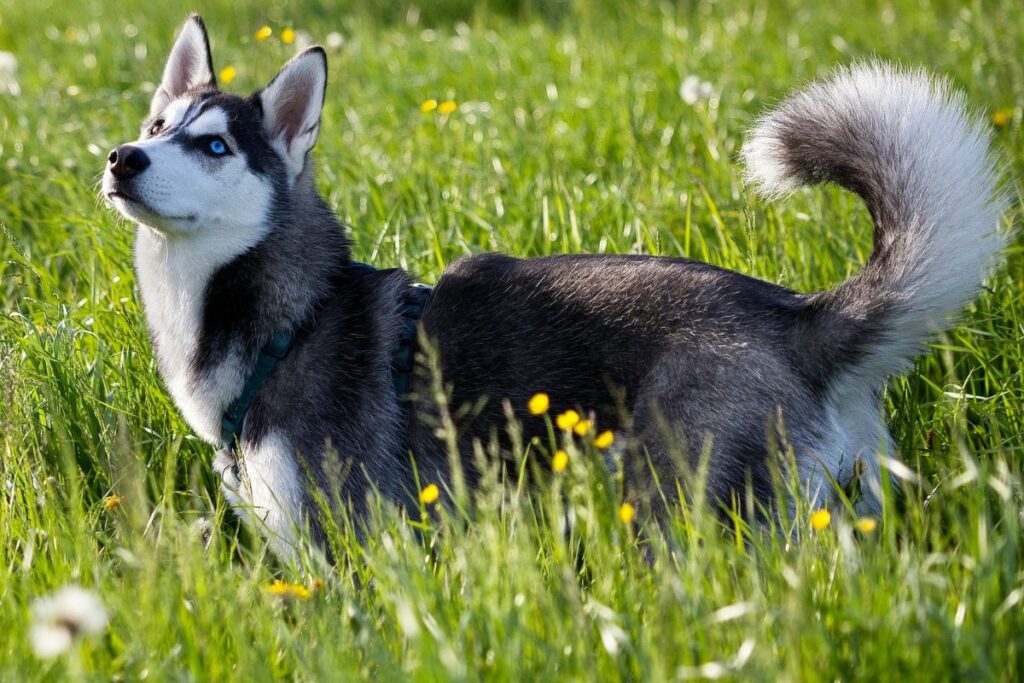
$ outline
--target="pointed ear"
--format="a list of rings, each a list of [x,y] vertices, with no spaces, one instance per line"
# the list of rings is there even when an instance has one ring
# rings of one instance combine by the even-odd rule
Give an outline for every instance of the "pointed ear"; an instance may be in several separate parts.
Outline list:
[[[313,147],[317,139],[327,80],[327,55],[321,47],[317,46],[304,51],[287,63],[268,85],[257,94],[263,111],[264,123],[271,143],[284,158],[292,179],[298,176],[304,168],[306,155]]]
[[[191,14],[185,22],[172,48],[164,70],[162,80],[151,102],[150,116],[155,115],[171,102],[192,88],[202,86],[216,87],[216,83],[207,33],[202,19],[196,14]]]

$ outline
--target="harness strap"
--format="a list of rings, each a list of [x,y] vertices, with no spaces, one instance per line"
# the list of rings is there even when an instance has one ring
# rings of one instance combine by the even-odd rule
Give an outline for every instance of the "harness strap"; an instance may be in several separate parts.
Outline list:
[[[410,386],[417,344],[416,329],[426,303],[432,291],[432,287],[417,283],[408,287],[405,293],[401,310],[403,321],[403,326],[400,333],[398,346],[393,356],[391,365],[394,388],[400,402],[405,402]]]
[[[233,451],[236,443],[240,438],[246,415],[256,395],[279,361],[287,355],[294,341],[294,330],[290,327],[274,334],[262,348],[253,370],[247,378],[241,393],[226,409],[222,418],[221,433],[221,442],[223,447]]]
[[[280,360],[286,357],[294,342],[296,326],[290,325],[272,336],[261,350],[253,370],[247,378],[241,393],[228,407],[222,416],[221,435],[222,448],[234,453],[242,432],[246,415],[255,397]],[[412,284],[404,292],[400,312],[403,322],[397,346],[391,362],[392,377],[397,399],[404,404],[410,387],[417,343],[416,328],[426,303],[432,291],[432,287],[421,284]],[[378,271],[368,264],[353,262],[346,267],[355,277],[363,277]]]

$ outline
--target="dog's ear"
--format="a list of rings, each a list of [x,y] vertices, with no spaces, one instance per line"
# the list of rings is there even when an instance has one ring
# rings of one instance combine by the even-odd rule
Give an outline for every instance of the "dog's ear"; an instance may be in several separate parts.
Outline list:
[[[216,83],[207,33],[203,22],[199,15],[192,13],[185,22],[172,48],[164,70],[162,80],[151,101],[150,116],[155,115],[165,108],[170,102],[179,97],[192,88],[203,86],[216,87]]]
[[[316,142],[318,136],[327,80],[327,60],[325,51],[319,46],[307,49],[288,62],[263,90],[256,93],[263,111],[264,123],[271,143],[284,158],[292,180],[301,173],[305,165],[305,158]]]

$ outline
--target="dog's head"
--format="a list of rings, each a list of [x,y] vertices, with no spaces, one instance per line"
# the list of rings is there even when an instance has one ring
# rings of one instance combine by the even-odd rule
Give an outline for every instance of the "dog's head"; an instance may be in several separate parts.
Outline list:
[[[247,98],[218,91],[206,29],[200,17],[194,14],[187,19],[171,51],[138,139],[111,150],[102,183],[103,196],[125,217],[164,233],[180,235],[209,234],[212,230],[250,244],[267,230],[268,216],[276,201],[293,186],[305,168],[308,154],[317,140],[327,77],[326,55],[320,47],[309,48],[287,63],[267,86]]]

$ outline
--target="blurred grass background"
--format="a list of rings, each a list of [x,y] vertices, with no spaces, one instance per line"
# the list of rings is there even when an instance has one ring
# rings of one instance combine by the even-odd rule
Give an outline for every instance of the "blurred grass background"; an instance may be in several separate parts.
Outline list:
[[[1024,674],[1024,544],[1022,540],[1022,261],[1019,238],[986,294],[885,397],[900,456],[913,473],[875,533],[854,533],[855,519],[838,516],[824,533],[808,533],[805,509],[796,518],[798,545],[755,531],[738,542],[695,509],[643,552],[616,517],[618,482],[575,452],[567,476],[534,493],[486,486],[473,510],[435,520],[419,535],[387,509],[380,510],[380,536],[361,546],[339,531],[347,550],[335,570],[306,555],[300,567],[282,567],[266,556],[262,543],[231,522],[210,471],[211,449],[191,437],[156,377],[132,274],[131,233],[95,196],[108,149],[135,136],[174,35],[189,10],[200,9],[211,33],[216,68],[235,67],[231,91],[255,91],[307,40],[329,44],[330,82],[317,160],[323,192],[352,230],[357,258],[382,266],[403,266],[431,281],[457,256],[491,249],[523,256],[562,252],[655,253],[696,257],[807,292],[829,286],[857,271],[870,249],[870,219],[855,198],[835,190],[809,190],[775,206],[761,203],[744,190],[735,157],[753,117],[804,81],[851,60],[881,57],[947,74],[990,123],[1014,201],[1006,225],[1019,225],[1024,34],[1019,2],[850,1],[839,5],[791,1],[654,2],[210,3],[0,0],[0,46],[18,65],[0,74],[0,475],[0,679],[337,680],[361,677],[430,680],[757,678],[773,680],[926,679],[1019,680]],[[115,615],[106,635],[53,662],[36,661],[25,638],[31,600],[71,581],[95,588]],[[280,602],[263,589],[273,577],[321,587],[308,601]],[[710,84],[708,96],[687,103],[679,88],[690,75]],[[451,115],[420,111],[429,98],[458,103]],[[123,500],[111,511],[101,502],[113,493]],[[213,528],[208,540],[196,536],[196,523]],[[284,28],[296,30],[296,43],[281,43]],[[263,24],[275,31],[267,41],[254,36]]]

